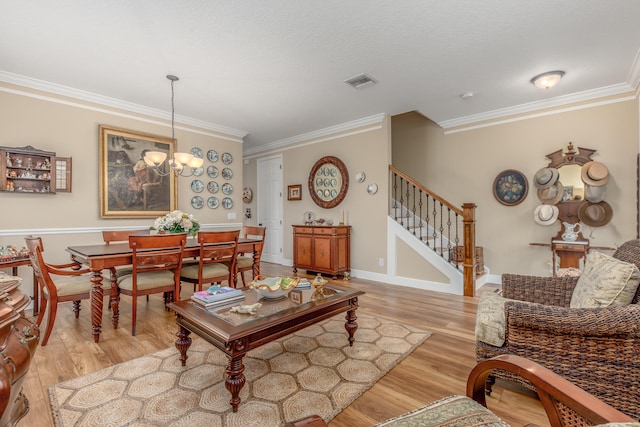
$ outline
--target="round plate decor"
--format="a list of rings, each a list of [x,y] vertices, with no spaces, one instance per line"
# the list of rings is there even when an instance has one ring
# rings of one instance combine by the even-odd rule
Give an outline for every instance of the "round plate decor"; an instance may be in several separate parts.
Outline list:
[[[201,209],[204,205],[204,199],[200,196],[194,196],[191,200],[191,204],[194,209]]]
[[[217,197],[213,196],[207,199],[207,206],[212,209],[216,209],[219,205],[219,201]]]
[[[233,186],[229,183],[224,183],[222,186],[222,191],[225,195],[229,195],[232,194],[233,190]]]
[[[373,183],[367,186],[367,192],[371,195],[377,194],[378,188],[377,184]]]
[[[202,181],[198,179],[192,181],[191,186],[192,191],[199,193],[203,191],[204,189],[204,185]]]
[[[251,189],[247,187],[246,186],[243,190],[242,197],[244,202],[246,203],[250,203],[252,200],[253,195]]]
[[[520,171],[509,169],[501,172],[495,179],[493,185],[493,194],[497,201],[502,204],[508,206],[514,206],[523,202],[527,195],[528,191],[528,182],[526,177]]]
[[[193,170],[193,175],[196,176],[202,176],[204,172],[204,168],[202,166],[194,169]]]
[[[230,153],[226,152],[222,154],[222,162],[226,165],[228,165],[232,163],[233,159],[232,155]]]
[[[207,153],[207,158],[210,162],[214,163],[218,160],[219,156],[216,150],[209,150]]]
[[[231,198],[229,197],[225,197],[224,199],[223,197],[222,204],[223,208],[227,209],[231,209],[233,206],[233,202]]]
[[[203,158],[203,151],[201,148],[197,147],[193,147],[190,151],[190,155],[191,154],[195,157],[199,158]]]
[[[348,190],[349,182],[349,175],[345,164],[339,158],[332,156],[325,156],[317,161],[312,168],[309,174],[308,184],[311,197],[314,202],[319,206],[326,209],[332,208],[340,204],[345,197]]]
[[[231,169],[229,168],[224,168],[222,171],[222,175],[224,179],[229,180],[233,177],[233,173]]]
[[[207,173],[210,178],[215,178],[219,175],[219,171],[218,168],[212,165],[211,165],[207,167]]]
[[[214,194],[218,192],[219,188],[219,184],[215,181],[209,181],[207,185],[207,189],[209,192]]]
[[[365,181],[366,176],[365,172],[361,171],[357,173],[355,177],[356,182],[361,183]]]

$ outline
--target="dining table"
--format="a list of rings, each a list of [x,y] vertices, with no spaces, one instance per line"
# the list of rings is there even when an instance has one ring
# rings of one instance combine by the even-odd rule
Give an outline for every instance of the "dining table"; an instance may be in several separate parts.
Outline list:
[[[103,270],[114,267],[132,265],[132,251],[128,242],[106,244],[105,243],[89,245],[69,246],[65,250],[70,253],[72,260],[87,266],[91,273],[90,281],[92,285],[90,295],[92,331],[95,343],[99,342],[102,325],[103,299]],[[237,253],[253,252],[253,273],[256,278],[260,273],[260,255],[264,241],[261,239],[239,238]],[[188,238],[185,246],[183,258],[198,258],[200,247],[197,239]],[[116,283],[111,282],[112,305],[116,302],[117,292]],[[112,324],[115,329],[118,325],[118,316],[112,316]],[[237,280],[235,274],[233,278],[235,287]]]

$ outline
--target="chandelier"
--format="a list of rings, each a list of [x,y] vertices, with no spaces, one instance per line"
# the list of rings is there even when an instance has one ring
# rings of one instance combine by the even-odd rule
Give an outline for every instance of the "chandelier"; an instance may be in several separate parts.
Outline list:
[[[168,168],[162,166],[167,158],[167,153],[158,151],[148,151],[144,157],[145,163],[155,171],[159,176],[165,176],[174,173],[181,176],[188,177],[193,175],[195,171],[203,165],[204,159],[192,156],[192,154],[179,152],[174,153],[173,159],[171,159],[167,162]],[[175,115],[174,102],[174,82],[179,80],[178,76],[170,75],[166,75],[167,79],[171,81],[171,119],[172,141],[175,141],[175,134],[174,119]]]

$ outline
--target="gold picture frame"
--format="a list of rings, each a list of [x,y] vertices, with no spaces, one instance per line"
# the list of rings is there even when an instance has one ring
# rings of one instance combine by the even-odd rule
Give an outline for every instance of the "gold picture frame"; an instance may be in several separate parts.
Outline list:
[[[99,130],[99,168],[100,214],[101,218],[155,218],[177,209],[177,178],[173,173],[163,177],[147,166],[142,158],[145,151],[165,151],[169,160],[175,152],[176,141],[171,138],[100,125]]]
[[[302,193],[302,187],[301,183],[296,185],[289,185],[288,188],[288,200],[293,201],[301,200],[302,198],[301,191]]]

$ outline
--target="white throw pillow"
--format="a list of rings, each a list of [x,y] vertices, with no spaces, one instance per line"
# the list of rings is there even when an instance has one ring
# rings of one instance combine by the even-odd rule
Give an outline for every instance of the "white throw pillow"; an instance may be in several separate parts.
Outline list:
[[[480,296],[480,300],[478,306],[476,320],[475,332],[476,340],[498,347],[503,347],[505,339],[505,320],[504,303],[510,300],[501,296],[494,292],[483,292]]]
[[[640,282],[640,272],[635,264],[625,262],[596,251],[588,253],[584,269],[578,280],[570,302],[570,308],[591,308],[627,305],[631,303]]]

